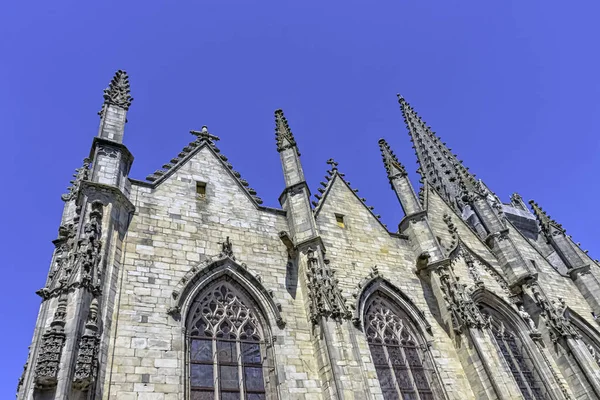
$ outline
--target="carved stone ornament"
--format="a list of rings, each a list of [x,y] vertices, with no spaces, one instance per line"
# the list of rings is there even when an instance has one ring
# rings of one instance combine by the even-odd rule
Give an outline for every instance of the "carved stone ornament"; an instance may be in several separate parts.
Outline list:
[[[489,321],[484,318],[466,288],[466,285],[460,283],[457,279],[453,279],[448,267],[444,265],[436,270],[440,278],[441,287],[447,307],[450,312],[452,320],[453,328],[456,333],[462,333],[464,328],[474,328],[479,329],[484,328],[488,325]]]
[[[90,162],[91,162],[89,158],[84,158],[82,167],[78,168],[73,176],[75,179],[69,182],[72,184],[67,188],[67,193],[62,195],[61,198],[64,201],[70,201],[76,198],[79,192],[79,189],[82,181],[85,181],[89,179],[89,172]]]
[[[113,105],[128,110],[133,99],[130,95],[130,85],[128,76],[126,72],[122,70],[117,70],[109,85],[104,91],[104,103],[101,115],[105,109],[106,105]]]
[[[309,307],[310,319],[313,324],[318,324],[323,317],[338,320],[351,318],[352,314],[346,305],[346,301],[338,287],[338,280],[335,276],[335,272],[331,267],[329,261],[323,258],[323,254],[316,254],[313,248],[307,249],[307,258],[308,262],[306,275],[307,275],[308,296],[310,302]]]
[[[560,297],[557,302],[556,300],[549,301],[547,297],[540,289],[537,283],[528,284],[529,289],[530,288],[537,305],[541,308],[541,315],[544,319],[547,326],[552,329],[556,336],[556,341],[560,337],[567,337],[578,338],[581,336],[575,327],[571,323],[565,315],[566,307],[566,301]]]
[[[58,304],[52,321],[49,329],[44,333],[35,369],[35,388],[42,390],[50,389],[56,386],[62,350],[65,343],[65,335],[64,328],[66,321],[66,316],[68,297],[66,293],[63,293],[58,300]]]
[[[94,201],[91,205],[88,221],[80,230],[80,237],[77,241],[77,226],[79,217],[74,219],[74,223],[59,227],[59,238],[54,241],[56,246],[54,261],[49,274],[47,286],[35,292],[44,300],[76,288],[86,288],[95,295],[99,294],[100,288],[100,267],[102,242],[101,238],[102,232],[101,228],[103,213],[103,204],[99,201]]]
[[[74,378],[73,383],[73,387],[80,390],[87,390],[94,381],[97,375],[99,342],[98,329],[98,301],[95,297],[90,304],[88,319],[85,326],[85,330],[79,342],[79,348],[76,361]]]
[[[225,256],[231,258],[232,260],[236,260],[233,254],[232,245],[231,240],[230,242],[229,236],[227,236],[225,241],[221,243],[222,247],[220,256]]]

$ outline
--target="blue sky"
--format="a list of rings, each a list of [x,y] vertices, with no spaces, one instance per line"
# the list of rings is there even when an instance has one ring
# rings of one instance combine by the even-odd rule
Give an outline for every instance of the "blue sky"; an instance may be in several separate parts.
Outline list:
[[[27,354],[40,301],[34,292],[44,284],[62,209],[61,197],[75,168],[80,166],[97,131],[103,91],[116,69],[128,70],[134,99],[124,141],[136,158],[130,176],[141,179],[172,159],[192,138],[187,131],[206,125],[222,139],[218,146],[269,206],[276,206],[284,182],[274,140],[273,110],[283,108],[298,142],[307,178],[314,192],[326,169],[325,161],[333,156],[350,182],[393,230],[403,214],[387,181],[376,140],[384,136],[417,182],[415,157],[394,95],[401,92],[460,158],[505,201],[516,190],[527,200],[534,197],[593,257],[600,257],[597,238],[600,216],[597,210],[600,133],[600,58],[598,50],[600,2],[594,1],[563,2],[505,1],[303,1],[262,1],[147,1],[143,2],[31,1],[7,2],[0,13],[0,61],[3,180],[1,239],[3,279],[1,285],[3,362],[0,377],[0,399],[12,398]]]

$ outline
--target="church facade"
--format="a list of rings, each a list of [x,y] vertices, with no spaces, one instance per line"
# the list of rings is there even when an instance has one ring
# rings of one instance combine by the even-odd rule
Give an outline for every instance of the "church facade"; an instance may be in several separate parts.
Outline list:
[[[222,400],[344,400],[600,399],[600,327],[595,315],[600,312],[600,265],[579,248],[560,225],[532,201],[529,207],[517,193],[506,204],[471,174],[401,96],[399,104],[420,164],[421,188],[415,192],[404,168],[385,141],[379,140],[384,168],[405,215],[394,233],[385,227],[330,159],[330,168],[311,202],[311,191],[305,181],[298,144],[281,109],[275,112],[275,144],[281,158],[285,182],[279,201],[281,208],[266,207],[217,147],[218,138],[203,127],[177,156],[143,181],[128,178],[133,157],[123,142],[127,113],[132,101],[127,73],[118,71],[105,91],[98,134],[63,200],[65,204],[46,285],[37,292],[42,299],[28,359],[18,386],[17,399]]]

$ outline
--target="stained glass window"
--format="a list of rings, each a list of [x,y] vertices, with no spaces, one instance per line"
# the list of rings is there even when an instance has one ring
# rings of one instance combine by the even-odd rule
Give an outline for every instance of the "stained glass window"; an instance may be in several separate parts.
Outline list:
[[[264,338],[256,313],[244,302],[239,289],[228,282],[221,282],[197,298],[191,307],[187,327],[189,335],[190,384],[192,400],[218,399],[225,400],[266,400],[263,362],[265,358],[264,347]]]
[[[417,340],[407,315],[384,296],[375,294],[366,307],[365,322],[365,330],[372,357],[383,395],[385,400],[434,400],[434,395],[431,389],[430,378],[431,371],[425,367],[423,352]]]
[[[547,398],[542,389],[543,385],[539,384],[530,361],[527,356],[527,352],[523,348],[523,344],[515,334],[506,328],[502,322],[493,320],[492,329],[493,335],[498,345],[501,354],[506,361],[513,376],[525,400],[543,400]]]

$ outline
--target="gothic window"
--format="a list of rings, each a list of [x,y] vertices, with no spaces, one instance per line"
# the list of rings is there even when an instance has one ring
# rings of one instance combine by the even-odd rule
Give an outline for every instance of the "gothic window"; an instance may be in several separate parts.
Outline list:
[[[197,297],[190,309],[187,326],[189,355],[189,368],[191,400],[266,400],[264,368],[266,353],[265,339],[256,311],[252,309],[241,288],[229,282],[221,281]]]
[[[537,374],[534,373],[535,369],[532,364],[522,343],[515,333],[506,328],[502,321],[492,319],[492,332],[502,356],[505,360],[525,400],[543,400],[547,399],[542,389],[543,387],[537,378]]]
[[[394,306],[392,301],[377,292],[367,306],[364,320],[365,330],[373,361],[383,394],[384,400],[433,400],[434,396],[430,384],[431,371],[426,365],[422,348],[418,341],[414,330],[406,313]]]

